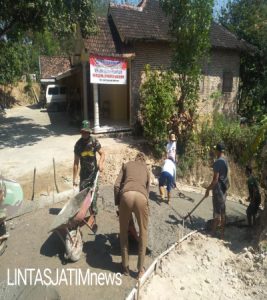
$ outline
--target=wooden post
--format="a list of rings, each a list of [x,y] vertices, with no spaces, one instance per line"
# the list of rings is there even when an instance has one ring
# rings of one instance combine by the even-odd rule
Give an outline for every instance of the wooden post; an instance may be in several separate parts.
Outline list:
[[[55,164],[55,160],[53,157],[53,162],[54,176],[54,181],[57,193],[59,193],[59,190],[57,185],[56,176],[56,169]]]
[[[32,196],[31,200],[33,201],[34,200],[35,190],[35,186],[36,172],[36,166],[34,169],[33,184],[33,189]]]

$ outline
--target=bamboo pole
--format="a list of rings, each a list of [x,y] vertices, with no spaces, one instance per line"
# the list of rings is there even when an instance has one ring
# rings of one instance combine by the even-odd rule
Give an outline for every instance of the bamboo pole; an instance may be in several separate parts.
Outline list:
[[[53,157],[53,162],[54,176],[54,181],[57,193],[59,193],[59,190],[56,179],[56,171],[55,160]]]
[[[33,201],[34,200],[35,192],[35,187],[36,173],[36,167],[34,168],[33,183],[33,190],[31,200]]]

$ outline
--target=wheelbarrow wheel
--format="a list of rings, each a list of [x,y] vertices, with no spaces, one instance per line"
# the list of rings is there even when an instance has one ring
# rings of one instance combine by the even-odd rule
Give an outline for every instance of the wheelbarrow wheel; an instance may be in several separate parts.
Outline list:
[[[69,260],[75,262],[79,260],[81,256],[82,252],[83,243],[82,238],[82,236],[79,228],[72,230],[66,236],[65,244],[66,248],[66,252],[64,256],[66,260]]]
[[[4,253],[7,246],[7,239],[3,239],[5,240],[1,240],[0,243],[0,256]]]

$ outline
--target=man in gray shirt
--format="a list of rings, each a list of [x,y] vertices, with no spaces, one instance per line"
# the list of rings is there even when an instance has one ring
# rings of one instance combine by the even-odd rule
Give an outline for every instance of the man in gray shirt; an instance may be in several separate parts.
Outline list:
[[[213,178],[209,186],[207,187],[205,196],[208,197],[209,195],[209,191],[212,190],[213,198],[212,196],[213,204],[213,211],[214,217],[213,221],[211,234],[214,235],[219,224],[221,225],[221,238],[224,238],[225,214],[226,206],[225,207],[226,197],[226,192],[229,187],[228,170],[228,164],[225,158],[224,154],[225,148],[222,143],[218,143],[215,148],[217,160],[213,163]]]

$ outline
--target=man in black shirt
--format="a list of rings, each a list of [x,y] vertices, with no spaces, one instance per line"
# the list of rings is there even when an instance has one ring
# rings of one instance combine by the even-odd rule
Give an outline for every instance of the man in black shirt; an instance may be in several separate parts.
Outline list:
[[[74,154],[73,177],[73,186],[77,186],[76,178],[78,173],[79,165],[80,163],[80,181],[79,185],[80,191],[86,188],[93,186],[96,175],[98,170],[101,172],[103,169],[105,157],[105,154],[98,140],[91,136],[92,130],[91,132],[89,121],[86,120],[82,122],[81,134],[81,138],[76,142],[74,149]],[[97,191],[95,191],[93,200],[92,205],[92,213],[94,216],[97,212],[96,204],[97,196]],[[101,156],[97,165],[96,151]],[[92,220],[90,223],[94,222]]]

